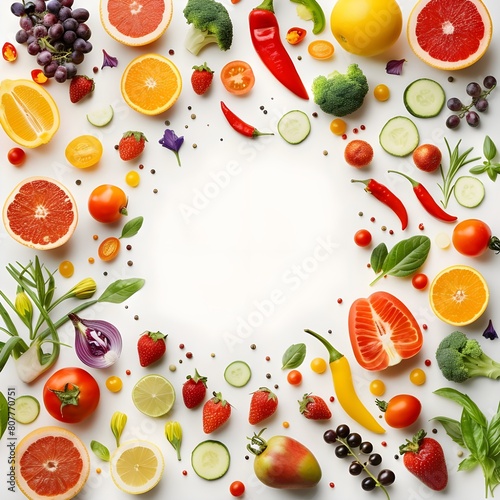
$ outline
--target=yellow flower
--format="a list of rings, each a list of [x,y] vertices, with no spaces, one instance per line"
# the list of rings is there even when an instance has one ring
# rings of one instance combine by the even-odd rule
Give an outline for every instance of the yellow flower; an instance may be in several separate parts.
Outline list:
[[[180,462],[181,459],[180,451],[180,447],[182,440],[182,429],[180,423],[176,421],[168,421],[165,425],[165,434],[168,440],[173,446],[177,453],[177,457]]]
[[[117,411],[112,415],[111,422],[111,429],[115,437],[117,448],[120,443],[120,438],[127,422],[127,415],[121,412]]]
[[[30,324],[33,316],[33,306],[31,301],[27,294],[23,291],[17,293],[15,300],[15,308],[20,317],[24,320],[26,324]]]
[[[91,278],[86,278],[81,281],[71,289],[69,293],[79,299],[88,299],[92,297],[96,291],[97,286],[95,281]]]

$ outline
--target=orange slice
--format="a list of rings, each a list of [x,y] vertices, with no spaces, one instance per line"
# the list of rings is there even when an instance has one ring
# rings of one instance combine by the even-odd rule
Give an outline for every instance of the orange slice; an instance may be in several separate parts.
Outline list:
[[[173,62],[163,56],[156,54],[146,54],[133,59],[127,66],[122,76],[121,83],[121,92],[124,99],[131,108],[146,115],[157,115],[169,109],[177,101],[182,89],[182,80],[180,72]]]
[[[484,54],[489,46],[492,34],[492,20],[486,7],[481,0],[419,0],[413,8],[408,19],[407,30],[408,41],[412,49],[418,57],[431,66],[444,70],[456,70],[465,68],[477,62]]]
[[[100,0],[100,15],[102,24],[107,33],[116,40],[128,46],[142,46],[151,43],[161,37],[168,27],[171,21],[173,9],[172,4],[172,0]]]
[[[30,177],[19,183],[7,198],[4,205],[2,215],[4,224],[7,231],[15,240],[29,247],[39,250],[46,250],[56,248],[67,242],[73,234],[77,224],[78,218],[76,202],[70,192],[60,183],[56,180],[44,177]]]
[[[3,80],[0,84],[0,122],[7,135],[14,141],[24,147],[33,148],[49,142],[58,129],[60,122],[59,110],[52,96],[42,87],[31,80],[18,79],[20,80]]]
[[[489,289],[484,277],[474,268],[463,265],[456,265],[443,269],[432,281],[429,292],[430,304],[433,311],[439,319],[451,325],[458,326],[468,325],[476,320],[484,313],[489,301]]]

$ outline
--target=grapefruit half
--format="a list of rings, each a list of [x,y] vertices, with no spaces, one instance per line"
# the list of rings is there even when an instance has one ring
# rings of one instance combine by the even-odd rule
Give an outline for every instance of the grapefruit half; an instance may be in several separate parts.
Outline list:
[[[72,195],[65,186],[53,179],[46,177],[30,177],[20,182],[13,190],[7,198],[4,205],[2,214],[3,222],[8,233],[17,241],[29,247],[39,250],[46,250],[56,248],[67,242],[74,232],[78,219],[77,205]]]
[[[116,40],[128,46],[143,46],[153,42],[162,36],[168,27],[171,21],[173,11],[172,0],[100,0],[100,15],[102,24],[107,33]]]
[[[408,19],[407,28],[407,35],[410,46],[416,55],[430,66],[444,70],[458,70],[470,66],[476,62],[484,55],[490,44],[492,33],[492,20],[486,7],[481,0],[419,0],[413,8]]]
[[[90,470],[90,461],[88,452],[82,441],[73,433],[63,428],[55,426],[47,426],[35,430],[26,435],[19,443],[16,449],[15,472],[17,485],[27,498],[33,499],[60,500],[68,500],[76,496],[82,489],[88,478]]]

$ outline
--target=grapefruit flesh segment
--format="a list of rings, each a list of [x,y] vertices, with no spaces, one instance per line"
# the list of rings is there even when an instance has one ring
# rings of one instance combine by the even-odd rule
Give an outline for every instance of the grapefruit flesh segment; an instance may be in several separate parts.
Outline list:
[[[413,315],[401,301],[387,292],[376,292],[367,298],[359,298],[352,304],[349,314],[349,332],[351,342],[356,359],[361,366],[372,371],[383,370],[417,354],[421,349],[423,342],[423,337],[419,326]]]

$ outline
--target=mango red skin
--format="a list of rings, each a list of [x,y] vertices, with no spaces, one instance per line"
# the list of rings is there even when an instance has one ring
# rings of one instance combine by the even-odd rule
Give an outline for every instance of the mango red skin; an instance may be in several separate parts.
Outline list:
[[[292,438],[284,436],[275,436],[267,441],[267,448],[260,454],[255,457],[254,466],[254,470],[257,477],[261,482],[270,487],[284,489],[298,489],[314,487],[320,480],[322,476],[322,472],[318,462],[310,450],[299,442]]]

